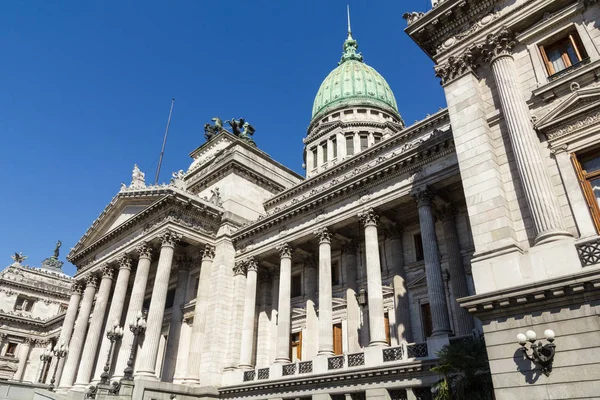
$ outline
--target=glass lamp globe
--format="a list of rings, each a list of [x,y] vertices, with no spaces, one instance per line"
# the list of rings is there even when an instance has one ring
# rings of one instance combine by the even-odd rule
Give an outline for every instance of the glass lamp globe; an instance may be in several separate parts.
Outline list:
[[[548,329],[544,331],[544,335],[547,340],[551,342],[553,342],[555,337],[555,332],[550,329]]]
[[[532,330],[528,330],[525,334],[528,340],[533,343],[537,338],[537,337],[536,333]]]
[[[527,337],[524,334],[520,333],[517,336],[518,343],[522,346],[524,346],[525,345],[527,341]]]

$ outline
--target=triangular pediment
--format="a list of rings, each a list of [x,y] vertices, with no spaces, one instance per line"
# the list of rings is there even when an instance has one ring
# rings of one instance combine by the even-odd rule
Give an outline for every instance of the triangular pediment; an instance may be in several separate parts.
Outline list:
[[[5,363],[0,363],[0,372],[6,372],[13,373],[17,371],[17,367],[16,365],[12,365],[12,363],[8,364],[10,363],[3,362]],[[13,363],[16,364],[16,363],[17,362]]]
[[[425,285],[427,284],[426,276],[427,275],[423,274],[414,279],[407,284],[408,288],[412,288]]]
[[[536,121],[535,125],[537,129],[545,133],[547,130],[574,123],[577,123],[577,120],[589,120],[589,115],[600,109],[600,87],[594,87],[579,90],[570,95],[567,99],[544,115]]]

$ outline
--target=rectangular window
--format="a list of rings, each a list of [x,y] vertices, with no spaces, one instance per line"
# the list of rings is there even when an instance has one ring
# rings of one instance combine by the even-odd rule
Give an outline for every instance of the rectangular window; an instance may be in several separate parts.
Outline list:
[[[374,134],[374,143],[376,144],[380,142],[382,138],[382,136],[378,134]]]
[[[360,150],[363,151],[367,149],[368,147],[368,135],[362,135],[361,133],[360,138]]]
[[[389,345],[391,345],[390,329],[389,317],[389,313],[387,311],[384,315],[384,323],[386,339],[386,343]]]
[[[573,30],[556,40],[539,46],[540,52],[546,66],[549,75],[551,76],[570,67],[579,63],[588,57],[576,31]]]
[[[421,317],[424,339],[431,336],[433,331],[433,326],[430,306],[427,302],[427,304],[421,304]]]
[[[351,134],[345,136],[346,144],[346,153],[348,156],[354,154],[354,136]]]
[[[17,345],[17,343],[9,342],[7,345],[5,355],[7,357],[15,357],[16,353]]]
[[[327,143],[326,143],[322,144],[323,164],[324,162],[325,164],[328,160]]]
[[[333,350],[335,355],[339,355],[343,354],[342,337],[342,325],[340,324],[334,324],[333,327],[333,340],[334,348]]]
[[[337,140],[338,139],[334,138],[331,140],[332,152],[332,157],[333,159],[337,158]]]
[[[424,253],[421,234],[419,233],[420,234],[415,234],[413,237],[414,241],[415,253],[416,261],[423,261],[424,259]]]
[[[291,341],[290,352],[291,350],[290,358],[292,362],[296,361],[297,360],[301,360],[302,356],[302,332],[296,332],[291,334]]]
[[[297,274],[292,276],[291,289],[291,297],[297,297],[302,295],[302,283],[301,274]]]
[[[336,259],[336,261],[332,261],[331,268],[332,285],[335,286],[341,284],[340,273],[339,263]]]
[[[313,160],[312,161],[312,168],[315,169],[317,168],[318,162],[317,153],[317,149],[315,148],[313,149],[312,150],[312,156]]]
[[[580,155],[571,154],[572,160],[582,188],[588,207],[596,228],[597,232],[600,232],[600,149],[596,149],[595,151],[584,153]]]
[[[27,312],[31,311],[35,300],[27,297],[25,296],[19,295],[15,303],[14,310],[23,311],[27,311]]]

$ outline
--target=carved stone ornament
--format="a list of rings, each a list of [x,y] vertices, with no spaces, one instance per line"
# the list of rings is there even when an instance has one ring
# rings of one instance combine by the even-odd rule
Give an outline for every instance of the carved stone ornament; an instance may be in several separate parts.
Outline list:
[[[291,258],[292,256],[292,249],[289,245],[288,243],[284,243],[276,248],[279,253],[281,258]]]
[[[322,228],[318,229],[313,232],[316,237],[318,238],[320,244],[321,243],[331,243],[331,236],[332,236],[328,229],[329,228]]]
[[[425,13],[423,12],[407,12],[403,14],[402,18],[406,20],[409,27],[411,25],[423,17]]]
[[[123,256],[119,257],[117,261],[120,269],[131,269],[132,261],[127,255],[121,255]]]
[[[141,242],[136,248],[136,252],[138,253],[140,258],[144,258],[151,259],[153,250],[151,246],[146,242]]]
[[[233,268],[234,276],[241,275],[246,275],[247,270],[246,263],[245,261],[239,261],[237,262],[236,262]]]
[[[379,215],[375,213],[374,209],[373,208],[369,208],[369,209],[365,211],[358,214],[358,216],[361,221],[364,225],[365,227],[368,226],[377,226],[377,224],[379,219]]]
[[[418,207],[425,206],[431,206],[434,196],[434,194],[430,189],[426,188],[421,188],[412,193],[411,194],[411,195],[417,204]]]
[[[97,287],[98,285],[98,279],[97,275],[93,274],[91,274],[85,277],[86,284],[86,287]]]
[[[484,46],[482,55],[485,62],[490,62],[499,57],[512,55],[512,50],[516,43],[513,34],[507,27],[503,27],[498,33],[488,35]]]
[[[434,67],[435,75],[441,79],[441,84],[443,85],[469,72],[475,72],[479,65],[476,55],[473,49],[469,48],[461,55],[457,57],[451,56],[446,63]]]
[[[26,337],[23,339],[23,343],[30,346],[35,346],[36,342],[36,339],[30,337]]]
[[[202,254],[202,258],[207,260],[211,260],[214,258],[215,254],[215,247],[207,244],[204,249]]]
[[[113,266],[106,264],[102,267],[102,278],[106,278],[113,279],[114,277],[115,270]]]
[[[356,254],[357,246],[356,242],[354,240],[350,240],[345,242],[344,242],[341,249],[343,254],[355,255]]]
[[[168,229],[159,234],[158,237],[161,242],[161,245],[167,247],[175,247],[176,244],[182,239],[182,235]]]
[[[71,286],[72,293],[74,294],[76,293],[80,295],[82,294],[84,289],[84,285],[81,284],[83,283],[78,282],[74,282]]]

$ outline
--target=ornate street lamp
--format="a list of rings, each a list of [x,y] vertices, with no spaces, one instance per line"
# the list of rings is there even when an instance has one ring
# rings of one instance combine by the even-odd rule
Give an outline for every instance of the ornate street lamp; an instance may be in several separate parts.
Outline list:
[[[553,343],[555,339],[555,334],[552,330],[548,329],[543,333],[548,343],[543,345],[541,341],[536,344],[537,335],[534,331],[529,330],[524,334],[520,333],[517,335],[517,339],[526,358],[535,364],[541,367],[541,371],[544,375],[549,376],[552,370],[552,366],[556,347]],[[530,343],[529,350],[526,346],[528,340]],[[531,349],[531,354],[527,353]]]
[[[56,361],[54,370],[50,383],[49,390],[53,391],[54,389],[54,384],[56,379],[56,375],[60,359],[66,357],[68,353],[68,347],[63,340],[59,343],[61,344],[56,344],[52,352],[56,358]]]
[[[359,291],[359,293],[355,295],[357,299],[357,301],[360,306],[364,306],[367,305],[368,299],[366,290],[363,288],[362,287]]]
[[[47,371],[50,366],[50,361],[51,363],[53,353],[52,350],[52,344],[48,344],[48,345],[40,356],[40,360],[43,362],[42,369],[38,382],[38,383],[42,383],[44,381],[47,374]]]
[[[101,379],[100,383],[105,384],[109,384],[109,375],[110,365],[113,354],[114,346],[115,342],[121,339],[124,333],[123,328],[119,326],[119,321],[115,320],[112,327],[107,331],[107,337],[110,341],[110,345],[109,352],[106,363],[104,367],[104,371],[101,375]]]
[[[129,326],[131,331],[134,335],[134,339],[132,345],[129,358],[127,362],[127,366],[124,371],[124,379],[131,380],[133,379],[133,366],[137,350],[138,336],[144,332],[146,328],[146,321],[143,314],[140,310],[135,318],[131,322]]]

